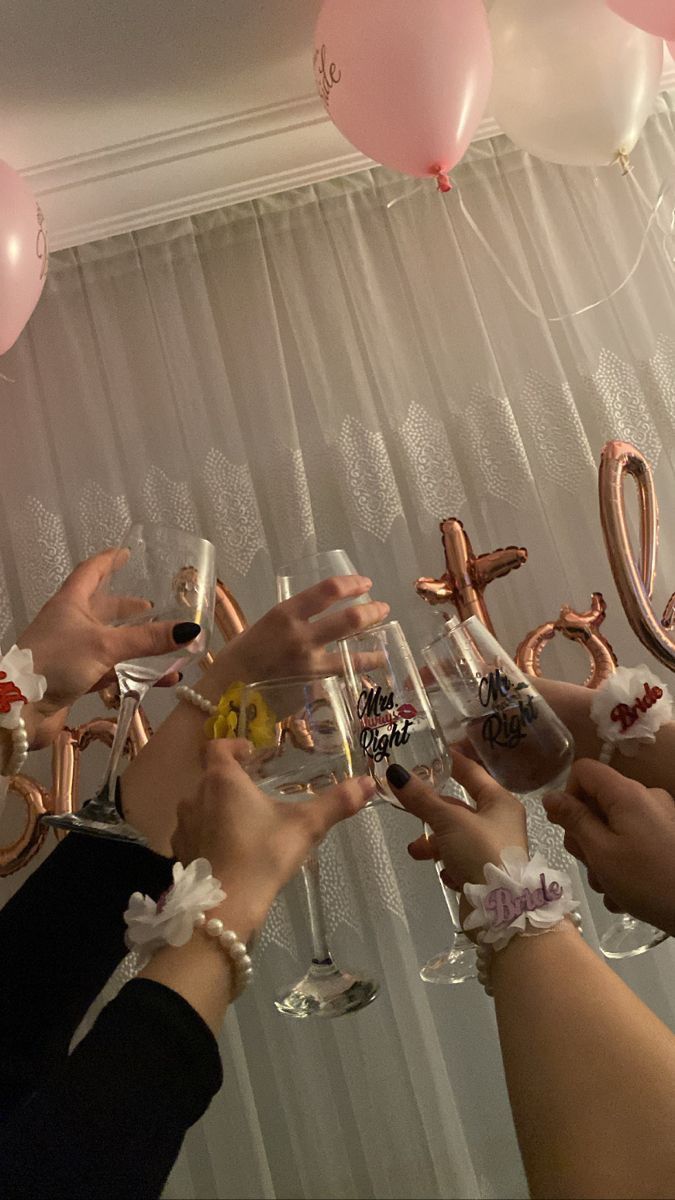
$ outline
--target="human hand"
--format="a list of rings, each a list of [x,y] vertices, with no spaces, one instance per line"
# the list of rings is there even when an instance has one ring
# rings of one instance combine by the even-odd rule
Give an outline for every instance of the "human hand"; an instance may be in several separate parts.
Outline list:
[[[433,830],[433,837],[421,836],[407,848],[412,858],[418,860],[440,859],[444,864],[443,879],[447,886],[460,890],[465,883],[483,883],[485,863],[499,863],[502,851],[508,847],[519,846],[528,851],[525,808],[517,799],[493,780],[483,767],[453,752],[453,778],[469,793],[476,805],[475,811],[455,798],[440,795],[428,784],[412,774],[404,783],[401,768],[394,766],[387,771],[387,782],[404,807]]]
[[[334,824],[360,811],[376,790],[371,778],[351,779],[324,791],[318,796],[295,801],[278,800],[262,791],[247,775],[242,765],[250,760],[252,748],[248,742],[237,739],[208,742],[205,754],[205,770],[194,798],[180,802],[177,812],[177,826],[172,838],[172,847],[176,856],[186,865],[200,856],[209,860],[214,877],[220,880],[228,896],[245,915],[251,931],[261,926],[275,897],[305,861],[313,847],[320,842]]]
[[[375,601],[352,605],[335,612],[325,612],[338,602],[357,598],[370,590],[372,583],[368,578],[356,575],[329,578],[274,606],[262,618],[223,649],[215,659],[208,675],[218,680],[222,690],[230,681],[257,682],[270,678],[309,675],[328,675],[341,672],[340,653],[327,651],[327,645],[384,621],[391,610],[387,603]]]
[[[114,679],[113,665],[126,660],[167,653],[193,640],[199,633],[199,626],[189,622],[157,622],[114,626],[106,622],[132,617],[148,609],[148,601],[135,597],[106,597],[104,606],[99,588],[120,561],[118,550],[107,550],[90,558],[76,567],[59,590],[43,607],[16,643],[32,651],[35,670],[47,678],[47,692],[32,713],[33,745],[46,745],[45,731],[52,728],[54,714],[64,714],[83,694],[99,690]],[[176,674],[163,678],[161,683],[168,686],[178,681]]]
[[[565,793],[552,793],[542,801],[549,820],[565,829],[565,847],[587,866],[590,887],[605,895],[605,904],[611,912],[625,911],[675,936],[675,899],[672,882],[675,869],[675,804],[669,792],[628,780],[608,766],[584,758],[575,764]]]

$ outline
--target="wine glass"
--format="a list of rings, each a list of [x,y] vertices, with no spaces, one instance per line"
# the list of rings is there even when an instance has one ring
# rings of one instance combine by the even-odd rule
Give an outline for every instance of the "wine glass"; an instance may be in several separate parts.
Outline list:
[[[389,766],[397,764],[427,781],[440,793],[467,802],[466,794],[452,779],[451,759],[439,729],[411,651],[398,621],[390,621],[342,640],[339,644],[353,716],[359,732],[359,745],[382,799],[398,804],[388,785],[386,773]],[[441,881],[442,864],[435,864],[454,931],[451,945],[421,968],[420,975],[425,982],[457,984],[476,977],[475,947],[462,931],[457,897]]]
[[[446,623],[444,632],[422,651],[426,662],[452,705],[457,721],[485,767],[500,784],[521,798],[527,810],[530,845],[542,852],[552,866],[568,869],[570,860],[564,849],[562,832],[547,821],[539,800],[545,793],[564,787],[575,755],[572,736],[528,679],[504,651],[494,637],[475,616],[461,623],[456,617]],[[599,945],[607,958],[631,957],[644,952],[666,939],[666,933],[624,914],[605,934]]]
[[[345,550],[337,549],[307,555],[280,567],[276,576],[278,601],[283,601],[326,579],[337,576],[350,576],[359,574],[353,562]],[[369,603],[372,598],[369,592],[361,596],[338,601],[322,612],[319,616],[340,611],[353,605]],[[365,806],[371,808],[376,807],[386,801],[378,792]],[[339,684],[345,704],[348,704],[346,696],[344,681],[340,679]],[[394,807],[401,807],[391,794],[388,798]],[[340,663],[340,655],[336,653],[336,663]],[[331,669],[339,670],[339,664],[334,669],[331,662]],[[334,643],[331,649],[337,649]],[[310,619],[317,620],[318,616]]]
[[[215,593],[214,549],[210,542],[177,528],[159,524],[133,524],[128,530],[119,548],[110,573],[101,583],[94,599],[94,611],[111,626],[170,621],[195,627],[191,641],[162,655],[144,657],[119,663],[115,667],[120,693],[120,704],[108,766],[98,794],[75,813],[47,815],[43,819],[46,824],[71,831],[142,843],[144,839],[125,821],[116,804],[116,785],[119,767],[134,714],[150,686],[163,676],[179,669],[190,657],[203,655],[207,648],[213,624]]]
[[[521,798],[527,810],[530,843],[545,855],[552,866],[567,868],[570,860],[563,848],[561,832],[548,823],[540,803],[541,797],[548,791],[564,787],[574,759],[574,743],[570,733],[485,626],[474,616],[463,622],[455,618],[447,622],[443,633],[422,651],[424,660],[455,710],[457,724],[490,774],[504,787]]]
[[[278,568],[276,575],[278,600],[283,601],[328,578],[345,575],[349,576],[359,574],[347,552],[341,549],[315,553],[302,557]],[[336,602],[328,611],[334,612],[356,604],[370,603],[371,597],[368,592],[361,596]]]
[[[253,758],[244,765],[247,773],[264,791],[281,799],[315,795],[354,775],[354,738],[337,677],[320,677],[267,681],[248,685],[242,694],[239,718],[239,735],[248,739],[254,746]],[[314,850],[302,869],[311,927],[312,961],[304,976],[276,997],[275,1006],[281,1013],[297,1018],[332,1018],[358,1011],[371,1003],[378,994],[379,984],[337,967],[329,948],[320,884],[319,851]]]

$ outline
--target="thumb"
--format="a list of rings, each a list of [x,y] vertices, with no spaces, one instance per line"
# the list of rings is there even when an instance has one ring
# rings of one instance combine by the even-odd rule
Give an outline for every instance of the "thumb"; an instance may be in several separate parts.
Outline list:
[[[175,623],[168,621],[161,622],[148,622],[137,625],[121,626],[111,631],[114,635],[113,647],[115,654],[115,661],[120,662],[170,653],[178,647],[183,648],[193,642],[201,634],[201,626],[194,622],[185,622]]]
[[[298,801],[294,806],[296,816],[300,816],[312,839],[316,843],[320,842],[334,825],[360,811],[376,792],[376,785],[370,777],[365,776],[346,780],[340,784],[324,791],[319,795],[307,800]]]
[[[461,801],[455,801],[452,797],[440,797],[432,786],[415,775],[412,775],[396,763],[387,769],[386,775],[388,784],[405,809],[417,817],[433,829],[447,818],[449,808],[453,806],[467,808]]]
[[[597,816],[578,798],[568,793],[553,792],[543,798],[542,804],[550,821],[561,826],[572,838],[581,851],[584,859],[589,855],[607,853],[613,835],[602,820]]]
[[[243,766],[250,762],[253,752],[253,746],[249,741],[243,738],[211,739],[204,744],[200,752],[200,759],[202,766],[205,770],[229,770],[233,763]]]

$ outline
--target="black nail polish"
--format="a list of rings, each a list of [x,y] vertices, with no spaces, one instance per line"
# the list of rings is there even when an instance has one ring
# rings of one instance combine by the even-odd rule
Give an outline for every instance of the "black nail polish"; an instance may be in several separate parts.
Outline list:
[[[387,781],[395,788],[402,788],[408,783],[411,777],[409,772],[398,764],[394,764],[387,768],[386,775]]]
[[[180,683],[183,679],[183,672],[178,672],[178,682]]]
[[[196,639],[201,632],[201,626],[194,622],[182,622],[175,625],[172,632],[174,641],[177,645],[184,645]]]

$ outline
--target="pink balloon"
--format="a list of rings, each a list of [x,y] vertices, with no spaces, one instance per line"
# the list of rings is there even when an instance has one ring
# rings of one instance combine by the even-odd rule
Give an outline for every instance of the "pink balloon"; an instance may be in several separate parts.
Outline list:
[[[41,294],[48,265],[48,247],[44,217],[30,189],[21,176],[4,162],[0,161],[0,354],[4,354],[16,341],[29,319]]]
[[[669,40],[675,39],[675,3],[671,0],[606,0],[609,8],[630,23],[656,36]]]
[[[492,56],[488,24],[483,0],[325,0],[316,27],[314,64],[317,89],[333,122],[350,142],[369,157],[389,167],[414,176],[436,176],[445,191],[448,186],[446,175],[463,156],[487,107],[492,75]]]

